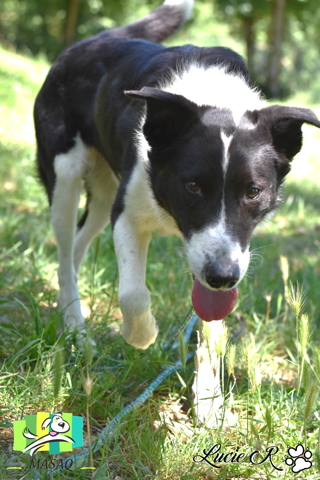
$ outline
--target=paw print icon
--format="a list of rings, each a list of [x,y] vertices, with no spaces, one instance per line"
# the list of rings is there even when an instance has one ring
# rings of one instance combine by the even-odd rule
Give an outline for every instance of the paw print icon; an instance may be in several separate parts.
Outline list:
[[[305,450],[305,448],[299,443],[296,448],[288,447],[288,455],[285,460],[286,465],[290,467],[293,473],[298,473],[304,470],[311,468],[312,464],[310,460],[313,454],[309,450]]]

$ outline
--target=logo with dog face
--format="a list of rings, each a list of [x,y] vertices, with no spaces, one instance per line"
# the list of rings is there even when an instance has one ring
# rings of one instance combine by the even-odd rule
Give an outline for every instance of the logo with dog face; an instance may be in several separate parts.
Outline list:
[[[83,417],[75,416],[69,413],[57,413],[51,414],[47,412],[39,412],[35,415],[27,415],[24,420],[14,421],[14,443],[13,450],[28,453],[32,456],[36,451],[46,451],[50,454],[55,454],[63,452],[71,452],[74,447],[83,447]]]

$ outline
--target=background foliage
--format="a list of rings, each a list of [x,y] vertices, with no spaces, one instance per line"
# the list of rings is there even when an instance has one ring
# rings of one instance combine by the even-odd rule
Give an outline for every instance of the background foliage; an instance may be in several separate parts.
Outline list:
[[[193,34],[193,43],[210,45],[221,44],[234,47],[246,56],[254,81],[260,85],[268,96],[285,97],[298,90],[303,91],[308,89],[311,101],[318,101],[320,90],[317,78],[320,66],[318,47],[320,40],[320,10],[318,0],[197,0],[193,17],[188,28]],[[47,2],[40,0],[3,0],[0,4],[0,42],[31,55],[45,55],[51,62],[69,44],[107,28],[127,23],[142,16],[160,4],[160,0],[146,0],[142,2],[138,0],[51,0]],[[183,34],[179,33],[175,43],[183,42]],[[206,39],[202,38],[205,31]]]

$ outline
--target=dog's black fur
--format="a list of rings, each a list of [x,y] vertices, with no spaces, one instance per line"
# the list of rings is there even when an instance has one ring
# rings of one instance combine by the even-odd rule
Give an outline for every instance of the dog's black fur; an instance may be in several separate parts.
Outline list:
[[[125,334],[127,341],[143,349],[154,340],[154,329],[141,344],[136,339],[139,334],[134,323],[146,316],[151,321],[148,296],[143,285],[143,269],[146,253],[143,238],[153,230],[180,235],[184,240],[192,273],[203,288],[214,292],[231,289],[244,277],[248,264],[250,240],[254,227],[277,206],[279,188],[290,168],[290,162],[302,146],[301,125],[305,123],[320,127],[320,123],[310,110],[278,106],[266,106],[249,84],[248,71],[242,58],[231,50],[219,47],[205,48],[187,46],[167,48],[147,40],[162,40],[182,23],[183,16],[182,1],[180,7],[163,5],[149,17],[129,26],[108,31],[74,45],[61,54],[51,69],[35,103],[35,121],[38,149],[38,169],[52,208],[56,234],[61,237],[63,209],[60,193],[73,188],[75,162],[85,165],[85,156],[74,152],[95,150],[108,164],[119,181],[117,192],[112,198],[111,218],[120,268],[120,279],[125,278],[119,294],[125,323],[130,316],[130,334]],[[60,262],[70,262],[69,273],[60,273],[60,287],[71,282],[74,287],[62,303],[62,308],[68,309],[77,294],[71,257],[73,253],[73,217],[69,216],[70,227],[69,238],[60,240]],[[78,226],[78,237],[88,223],[88,216],[93,215],[95,190],[86,165],[79,175],[85,182],[88,197],[86,213]],[[182,95],[175,83],[179,76],[188,79],[191,67],[198,71],[199,84],[190,84],[186,94]],[[130,275],[137,275],[142,300],[130,298],[137,295],[130,285]],[[235,93],[226,91],[230,82],[241,87],[244,93],[235,94],[233,103],[228,100]],[[218,71],[220,82],[208,82]],[[78,326],[82,321],[80,311],[74,315]],[[200,103],[196,99],[202,89],[205,95]],[[219,95],[225,100],[225,104],[219,105]],[[168,11],[176,13],[168,19]],[[58,161],[64,165],[58,168]]]

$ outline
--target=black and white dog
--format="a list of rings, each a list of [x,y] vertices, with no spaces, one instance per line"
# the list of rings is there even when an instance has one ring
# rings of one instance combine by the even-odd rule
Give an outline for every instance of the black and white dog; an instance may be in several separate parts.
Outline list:
[[[222,319],[233,309],[237,298],[237,286],[246,273],[250,261],[249,244],[252,233],[257,224],[277,206],[280,186],[302,144],[301,126],[304,122],[320,128],[320,123],[311,110],[273,105],[268,107],[258,91],[250,86],[247,69],[241,57],[229,49],[219,47],[199,48],[190,45],[166,48],[156,43],[167,37],[188,18],[192,7],[193,0],[166,0],[163,5],[143,19],[128,26],[107,31],[72,46],[61,54],[51,69],[35,103],[35,122],[38,147],[38,169],[49,198],[52,223],[58,246],[59,261],[60,307],[64,311],[66,324],[72,329],[83,329],[84,321],[81,311],[77,283],[79,267],[92,239],[111,221],[120,277],[119,302],[123,316],[122,332],[126,341],[137,348],[145,349],[156,340],[158,329],[150,308],[150,295],[145,283],[146,257],[152,232],[157,231],[164,235],[177,235],[183,240],[190,268],[194,278],[192,297],[194,307],[200,318],[206,321]],[[216,396],[218,387],[213,371],[217,367],[207,362],[208,335],[202,333],[198,353],[198,373],[194,388],[196,400]],[[83,185],[87,194],[87,204],[85,214],[77,226],[76,221],[80,193]],[[197,414],[203,422],[212,410],[212,401]],[[212,322],[205,327],[217,334],[222,322]]]

